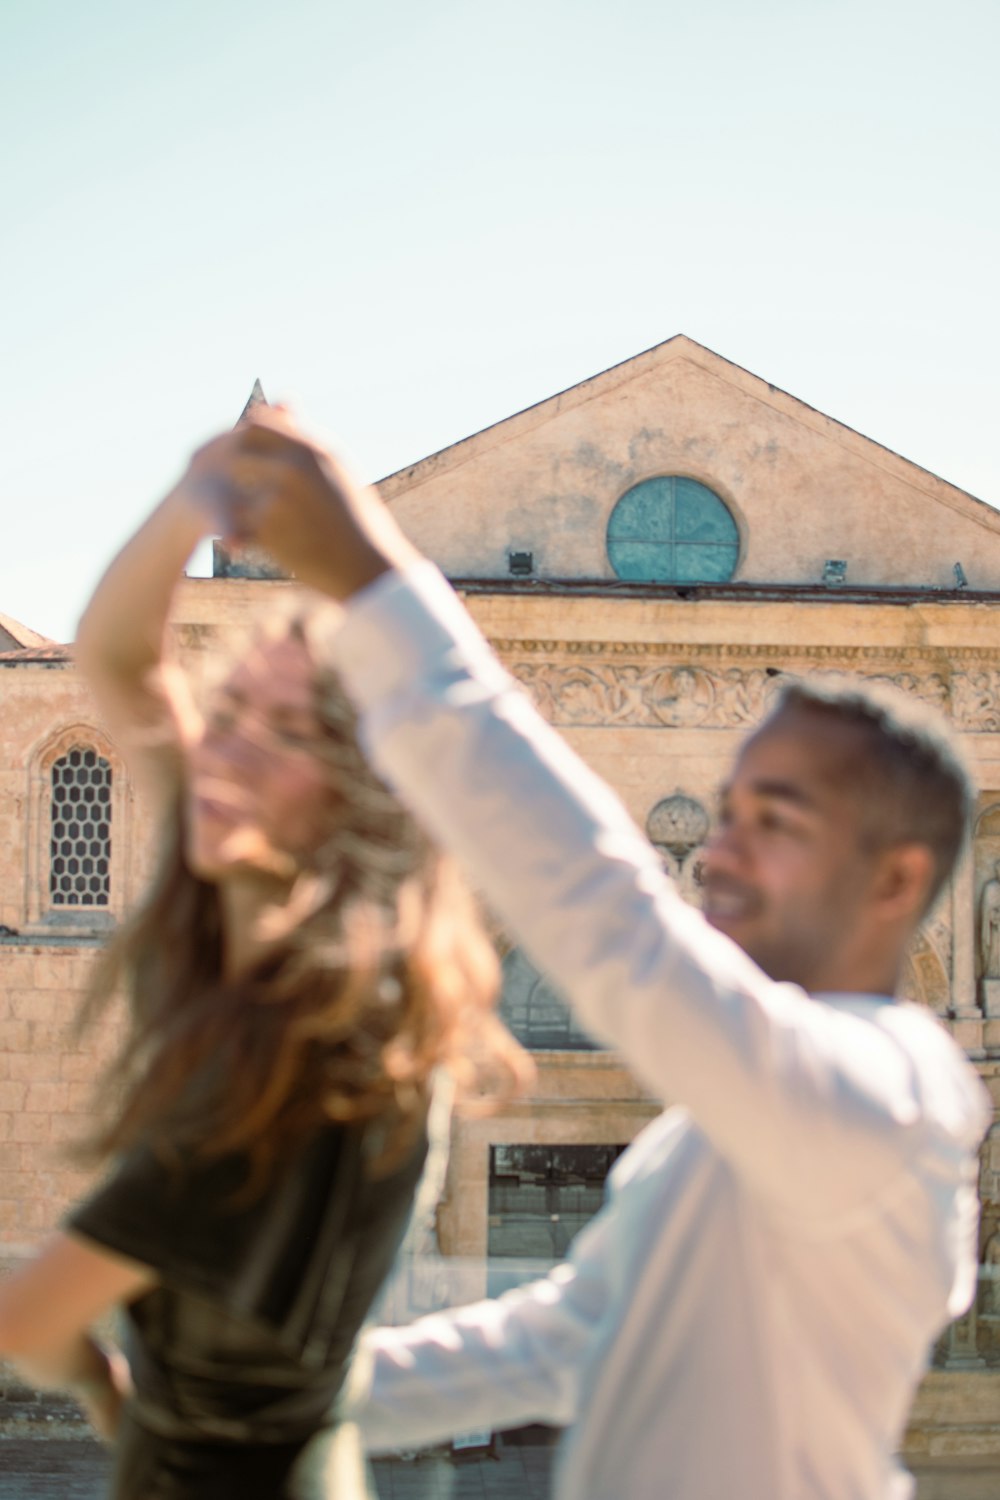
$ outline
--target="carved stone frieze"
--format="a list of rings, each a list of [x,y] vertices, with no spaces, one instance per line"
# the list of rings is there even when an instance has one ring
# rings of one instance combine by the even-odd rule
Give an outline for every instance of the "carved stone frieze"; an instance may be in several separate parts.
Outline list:
[[[871,684],[888,684],[941,710],[965,733],[1000,732],[1000,666],[987,663],[985,653],[951,652],[950,661],[922,669],[912,664],[912,656],[884,649],[816,647],[783,654],[771,647],[695,647],[680,660],[678,649],[643,643],[531,641],[494,641],[512,674],[527,688],[543,714],[559,726],[616,726],[694,728],[749,728],[766,716],[787,676],[855,676]]]
[[[531,662],[510,662],[511,673],[528,689],[543,714],[558,725],[631,725],[687,728],[751,726],[765,715],[778,690],[780,679],[764,670],[731,668],[719,674],[698,666],[684,664],[644,667],[632,664],[606,664],[586,666],[577,663]]]
[[[1000,669],[956,673],[951,683],[951,713],[957,726],[975,732],[994,732],[1000,729]]]
[[[553,723],[589,725],[641,722],[642,704],[638,688],[641,669],[634,666],[582,666],[575,663],[557,665],[545,662],[509,663],[510,671],[530,693],[540,711]]]

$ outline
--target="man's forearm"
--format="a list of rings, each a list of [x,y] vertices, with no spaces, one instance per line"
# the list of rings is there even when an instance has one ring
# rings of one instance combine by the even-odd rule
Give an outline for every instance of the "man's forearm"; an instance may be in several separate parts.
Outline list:
[[[358,1423],[367,1447],[372,1453],[410,1446],[425,1446],[475,1429],[501,1430],[534,1422],[565,1426],[575,1418],[581,1363],[604,1303],[605,1285],[601,1254],[591,1249],[587,1267],[560,1267],[552,1276],[492,1300],[422,1318],[408,1327],[370,1330],[362,1339],[351,1383],[349,1416]],[[604,1238],[600,1228],[584,1241],[584,1251]]]

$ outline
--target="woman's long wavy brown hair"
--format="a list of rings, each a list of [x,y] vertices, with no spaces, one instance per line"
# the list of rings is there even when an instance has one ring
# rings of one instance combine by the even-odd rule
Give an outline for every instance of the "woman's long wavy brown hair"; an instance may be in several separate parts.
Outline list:
[[[167,1159],[182,1149],[207,1157],[245,1153],[253,1186],[265,1185],[277,1165],[328,1121],[379,1121],[386,1167],[407,1145],[424,1117],[432,1072],[443,1063],[479,1094],[507,1095],[529,1074],[529,1060],[493,1013],[499,967],[473,902],[451,860],[436,850],[366,762],[358,744],[356,718],[333,672],[324,663],[323,641],[330,606],[304,606],[258,633],[266,640],[288,633],[308,649],[315,669],[315,705],[323,732],[317,753],[329,769],[331,789],[328,833],[298,871],[287,903],[273,911],[266,958],[235,981],[223,978],[221,901],[215,885],[194,875],[185,861],[181,784],[167,820],[160,869],[145,899],[105,950],[81,1016],[83,1030],[118,992],[127,1000],[125,1039],[101,1081],[99,1124],[82,1150],[99,1159],[145,1140]]]

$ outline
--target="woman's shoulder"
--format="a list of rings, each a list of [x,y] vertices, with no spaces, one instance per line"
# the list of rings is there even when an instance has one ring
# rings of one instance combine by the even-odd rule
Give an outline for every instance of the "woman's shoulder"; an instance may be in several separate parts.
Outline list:
[[[240,1152],[208,1157],[190,1148],[168,1148],[145,1139],[122,1153],[93,1191],[67,1215],[66,1226],[117,1253],[155,1267],[164,1283],[247,1301],[274,1275],[283,1280],[302,1273],[312,1245],[351,1238],[410,1203],[425,1157],[426,1135],[419,1131],[400,1154],[382,1168],[377,1160],[378,1134],[362,1124],[330,1122],[285,1158],[276,1161],[264,1183],[256,1183],[249,1154]]]

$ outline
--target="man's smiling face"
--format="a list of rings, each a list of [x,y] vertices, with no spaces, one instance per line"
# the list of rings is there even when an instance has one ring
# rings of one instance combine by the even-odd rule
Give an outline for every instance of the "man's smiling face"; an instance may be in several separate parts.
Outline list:
[[[878,860],[869,838],[856,775],[858,745],[856,732],[848,726],[824,723],[810,713],[793,710],[781,711],[747,742],[722,793],[718,825],[703,857],[704,913],[711,924],[737,942],[773,979],[796,982],[807,989],[837,988],[828,978],[836,970],[838,953],[852,948],[865,931],[869,895]]]

